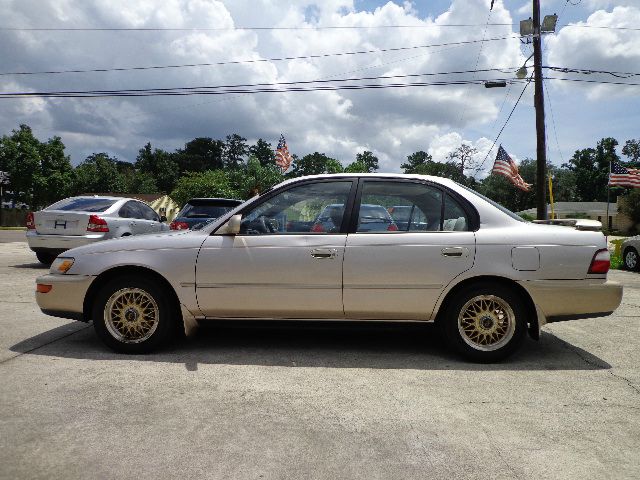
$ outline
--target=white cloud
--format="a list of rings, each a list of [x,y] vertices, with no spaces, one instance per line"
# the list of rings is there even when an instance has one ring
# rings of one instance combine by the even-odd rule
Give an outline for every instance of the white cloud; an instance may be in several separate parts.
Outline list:
[[[637,31],[615,29],[620,27],[635,28],[640,24],[640,8],[619,6],[609,12],[602,10],[597,11],[590,15],[586,22],[578,22],[576,25],[613,27],[609,29],[575,27],[566,27],[561,29],[558,34],[547,38],[547,48],[549,65],[554,66],[618,72],[635,72],[640,62],[640,36]],[[638,87],[623,87],[616,85],[578,84],[571,82],[555,82],[565,90],[585,89],[590,99],[598,99],[607,96],[638,96]],[[593,74],[588,76],[572,73],[565,75],[553,72],[547,72],[547,76],[609,81],[625,81],[619,78],[606,74]]]

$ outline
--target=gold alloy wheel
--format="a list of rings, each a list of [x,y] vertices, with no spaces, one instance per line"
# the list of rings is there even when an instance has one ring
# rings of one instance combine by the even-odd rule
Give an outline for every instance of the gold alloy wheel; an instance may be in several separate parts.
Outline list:
[[[492,295],[480,295],[474,297],[464,304],[458,317],[458,330],[463,340],[474,349],[482,351],[494,351],[506,345],[514,335],[516,323],[515,315],[509,304],[499,297]]]
[[[106,303],[104,310],[104,319],[106,328],[113,337],[123,343],[140,343],[151,337],[158,326],[159,314],[159,308],[153,297],[144,290],[137,288],[124,288],[113,293]]]

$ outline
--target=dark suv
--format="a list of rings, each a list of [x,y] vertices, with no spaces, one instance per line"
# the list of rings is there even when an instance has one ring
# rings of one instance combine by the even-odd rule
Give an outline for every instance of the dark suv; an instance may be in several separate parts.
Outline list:
[[[199,224],[204,225],[222,216],[237,206],[244,202],[241,200],[218,198],[196,198],[188,201],[170,225],[170,230],[183,230],[190,229]]]

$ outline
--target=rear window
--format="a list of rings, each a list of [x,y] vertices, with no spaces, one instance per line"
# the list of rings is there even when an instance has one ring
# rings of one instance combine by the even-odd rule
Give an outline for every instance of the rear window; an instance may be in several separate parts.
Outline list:
[[[223,206],[201,205],[197,205],[187,204],[179,215],[179,217],[194,218],[217,218],[225,214],[236,206]]]
[[[45,210],[79,211],[86,212],[104,212],[114,204],[115,204],[117,200],[101,198],[81,197],[71,197],[73,198],[68,198],[55,203],[44,209]]]
[[[378,219],[389,220],[390,216],[384,207],[378,206],[362,205],[360,209],[360,216],[365,218],[372,219]]]

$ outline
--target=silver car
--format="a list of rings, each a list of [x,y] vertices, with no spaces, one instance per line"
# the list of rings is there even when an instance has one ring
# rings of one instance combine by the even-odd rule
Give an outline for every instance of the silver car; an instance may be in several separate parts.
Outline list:
[[[170,229],[155,211],[145,203],[131,198],[96,196],[79,196],[64,199],[51,205],[40,211],[28,214],[26,235],[29,247],[36,255],[40,262],[50,265],[58,254],[70,249],[108,239],[162,231]]]
[[[570,227],[531,224],[479,194],[450,180],[427,176],[392,174],[338,174],[292,179],[245,203],[200,230],[103,242],[68,251],[54,262],[48,274],[37,279],[36,301],[45,314],[93,322],[97,335],[113,350],[130,353],[149,352],[169,342],[179,331],[190,332],[200,322],[218,318],[300,319],[435,322],[450,345],[468,359],[484,362],[499,360],[516,351],[528,334],[538,340],[540,329],[547,322],[608,315],[620,305],[623,287],[606,279],[610,261],[605,238],[600,232],[580,231]],[[368,231],[362,228],[362,205],[409,205],[415,207],[430,230],[412,228]],[[315,220],[328,205],[342,205],[337,232],[314,231]]]
[[[621,246],[622,257],[625,269],[632,271],[640,271],[640,235],[635,235],[637,236],[630,237],[624,240]]]

